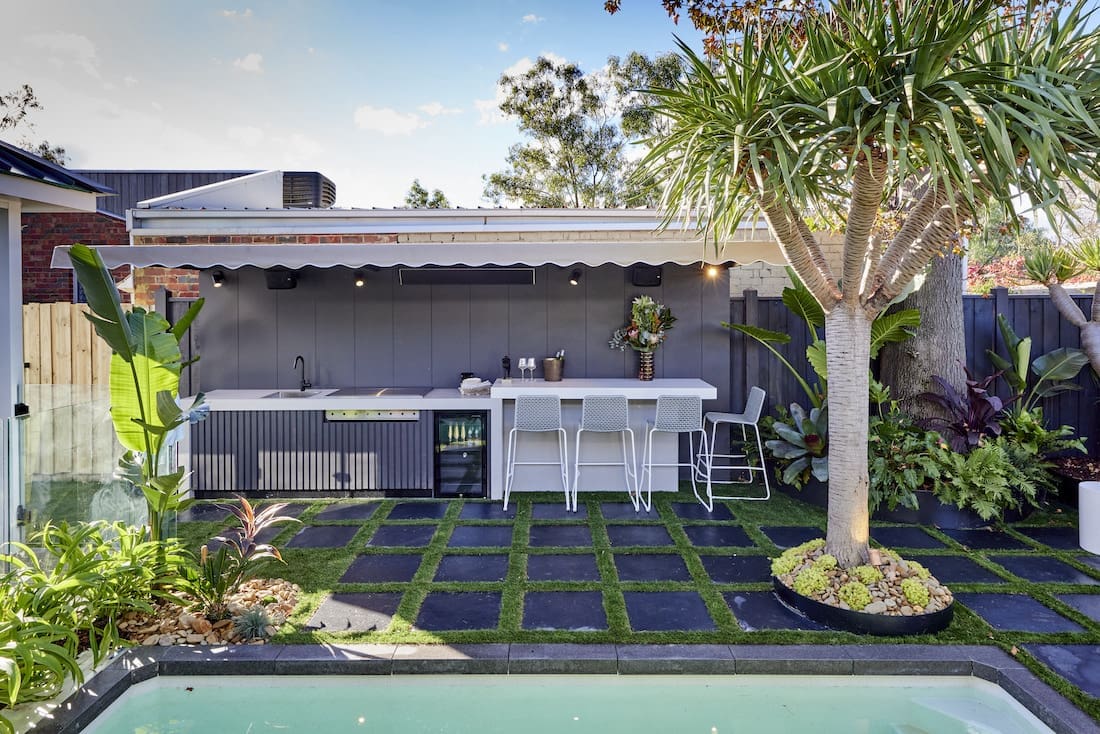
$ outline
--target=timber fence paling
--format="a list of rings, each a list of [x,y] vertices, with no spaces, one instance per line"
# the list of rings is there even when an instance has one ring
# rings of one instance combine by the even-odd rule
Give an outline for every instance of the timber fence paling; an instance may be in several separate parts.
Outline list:
[[[1032,359],[1059,347],[1080,348],[1079,331],[1060,317],[1047,294],[1010,295],[1006,289],[995,289],[989,296],[965,295],[963,299],[967,365],[978,378],[987,375],[995,370],[985,350],[990,349],[1004,355],[1005,349],[996,321],[997,313],[1003,313],[1016,333],[1032,339]],[[733,345],[730,372],[733,400],[732,410],[740,410],[738,386],[758,385],[768,392],[765,413],[794,402],[807,406],[809,401],[795,378],[763,347],[732,332]],[[812,386],[818,380],[805,356],[809,337],[805,322],[787,309],[779,297],[758,297],[754,291],[746,291],[743,296],[731,298],[729,317],[732,323],[744,323],[792,335],[789,344],[772,344]],[[1082,388],[1043,401],[1044,414],[1048,426],[1070,425],[1086,439],[1090,455],[1100,455],[1100,389],[1087,366],[1074,382]],[[1074,299],[1086,314],[1090,313],[1092,299],[1090,295],[1074,295]],[[998,388],[1003,397],[1008,397],[1003,379]]]

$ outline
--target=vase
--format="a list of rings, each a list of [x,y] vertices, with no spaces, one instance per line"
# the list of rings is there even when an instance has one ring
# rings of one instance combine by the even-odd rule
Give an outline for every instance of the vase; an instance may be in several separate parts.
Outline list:
[[[654,379],[654,356],[653,352],[646,351],[638,353],[640,360],[638,378],[643,381],[650,381]]]

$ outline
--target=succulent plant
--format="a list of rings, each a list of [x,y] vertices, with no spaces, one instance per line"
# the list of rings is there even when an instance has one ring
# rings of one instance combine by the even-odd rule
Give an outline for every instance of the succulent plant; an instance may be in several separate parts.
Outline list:
[[[800,564],[801,558],[799,555],[786,552],[771,561],[771,571],[774,576],[778,577],[791,572]]]
[[[823,570],[811,567],[801,571],[795,579],[792,587],[795,592],[803,596],[811,596],[825,590],[828,586],[828,578]]]
[[[824,571],[828,571],[837,567],[838,563],[835,557],[829,554],[823,554],[814,561],[814,567]]]
[[[858,611],[863,610],[872,600],[870,592],[865,585],[856,581],[850,581],[840,587],[837,593],[838,598],[852,609]]]
[[[811,475],[821,481],[828,481],[827,406],[812,409],[808,412],[800,405],[792,403],[788,421],[776,420],[771,426],[779,438],[766,441],[765,446],[781,464],[786,464],[780,477],[783,482],[801,487]]]
[[[852,569],[851,574],[860,582],[868,585],[882,580],[883,576],[882,572],[876,567],[869,565],[863,565]]]
[[[234,632],[242,638],[247,639],[268,639],[271,635],[269,629],[273,624],[272,620],[265,608],[261,606],[253,606],[243,613],[233,618]]]
[[[910,578],[902,581],[901,585],[901,589],[907,601],[914,606],[923,607],[927,605],[930,599],[930,594],[928,590],[921,581],[917,579]]]

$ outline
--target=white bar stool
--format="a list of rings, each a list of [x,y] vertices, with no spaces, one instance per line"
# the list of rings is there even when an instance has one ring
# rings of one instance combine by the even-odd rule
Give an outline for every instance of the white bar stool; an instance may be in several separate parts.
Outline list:
[[[514,421],[508,437],[506,476],[504,496],[504,509],[507,509],[515,472],[515,467],[521,465],[560,465],[561,480],[567,509],[576,510],[576,504],[571,505],[571,496],[567,474],[567,435],[562,423],[560,397],[545,395],[517,396],[515,402]],[[558,432],[559,461],[516,461],[519,432],[552,432]]]
[[[692,467],[690,475],[693,491],[698,496],[696,484],[696,466],[694,444],[694,436],[698,432],[701,452],[707,452],[707,436],[702,424],[702,399],[697,396],[680,396],[658,395],[655,419],[651,422],[647,422],[646,438],[644,444],[641,474],[638,492],[640,504],[648,511],[651,507],[653,471],[654,467]],[[656,432],[687,433],[689,438],[689,462],[654,463],[653,446],[653,439]],[[641,499],[641,486],[643,482],[646,486],[646,499]]]
[[[770,488],[758,424],[766,396],[762,388],[755,386],[750,389],[744,412],[737,413],[708,412],[703,419],[710,429],[709,445],[710,451],[701,451],[697,457],[695,472],[698,479],[706,482],[706,499],[696,492],[696,498],[711,511],[714,499],[737,500],[767,500],[770,496]],[[741,444],[745,453],[716,453],[716,433],[719,425],[725,425],[740,426],[742,435]],[[760,472],[763,477],[765,491],[763,496],[735,495],[714,495],[712,485],[751,484],[753,480],[753,472]],[[747,429],[751,427],[754,434],[760,464],[756,465],[749,462]],[[731,471],[730,479],[714,480],[715,471]],[[734,472],[744,472],[748,477],[742,480],[733,478]],[[727,462],[716,464],[716,459]],[[734,440],[731,434],[731,451]],[[743,463],[732,461],[742,459]]]
[[[623,466],[625,486],[635,510],[639,509],[639,493],[637,488],[635,439],[634,433],[629,424],[629,410],[627,396],[617,395],[608,396],[585,396],[582,401],[582,418],[576,434],[572,496],[573,509],[577,509],[580,466]],[[623,461],[581,461],[581,436],[584,431],[600,433],[620,433]],[[629,458],[627,452],[627,439],[629,435]]]

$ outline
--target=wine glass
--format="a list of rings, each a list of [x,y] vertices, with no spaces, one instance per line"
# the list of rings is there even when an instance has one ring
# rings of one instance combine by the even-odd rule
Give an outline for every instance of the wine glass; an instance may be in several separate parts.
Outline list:
[[[519,369],[521,373],[521,381],[527,381],[527,376],[526,372],[531,366],[527,357],[521,357],[519,361]]]
[[[528,357],[527,360],[528,368],[530,372],[530,376],[529,378],[532,382],[534,379],[534,372],[536,368],[536,362],[534,357]]]

